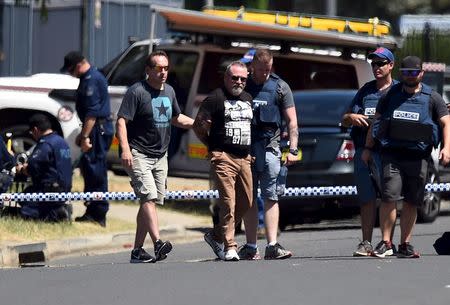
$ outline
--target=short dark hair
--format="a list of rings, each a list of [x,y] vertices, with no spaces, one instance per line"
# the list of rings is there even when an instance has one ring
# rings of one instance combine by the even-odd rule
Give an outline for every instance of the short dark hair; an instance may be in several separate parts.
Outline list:
[[[272,59],[273,61],[273,55],[271,51],[267,49],[264,49],[258,48],[255,53],[254,58],[253,56],[253,61],[256,61],[264,63],[269,63]]]
[[[157,56],[162,56],[167,58],[168,59],[169,59],[167,53],[165,51],[161,50],[156,50],[158,51],[154,51],[149,55],[148,56],[146,61],[146,65],[150,67],[154,67],[155,65],[153,58]]]
[[[35,127],[36,127],[41,131],[45,131],[49,129],[51,129],[52,126],[50,121],[48,117],[45,114],[39,113],[32,115],[30,119],[29,120],[29,128],[31,129]]]

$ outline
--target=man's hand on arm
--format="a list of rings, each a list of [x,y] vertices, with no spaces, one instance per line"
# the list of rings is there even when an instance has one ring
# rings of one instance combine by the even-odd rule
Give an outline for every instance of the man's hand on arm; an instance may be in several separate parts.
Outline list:
[[[351,113],[347,113],[343,115],[342,122],[345,127],[355,126],[364,127],[368,127],[369,125],[368,121],[367,121],[369,117],[361,114]]]
[[[200,140],[203,144],[207,145],[208,143],[208,138],[209,132],[211,125],[211,120],[209,114],[201,108],[200,109],[197,115],[193,124],[193,129],[196,135]]]
[[[122,165],[127,168],[132,168],[133,164],[133,161],[131,152],[130,147],[128,142],[126,125],[127,121],[127,120],[121,117],[120,116],[117,120],[116,127],[116,135],[119,141],[119,144],[122,151],[121,154]]]

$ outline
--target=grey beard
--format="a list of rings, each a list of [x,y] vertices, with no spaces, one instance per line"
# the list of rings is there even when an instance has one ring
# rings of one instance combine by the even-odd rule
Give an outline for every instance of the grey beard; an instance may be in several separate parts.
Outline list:
[[[243,89],[244,88],[238,87],[232,87],[231,90],[232,95],[234,96],[238,96],[242,93]]]

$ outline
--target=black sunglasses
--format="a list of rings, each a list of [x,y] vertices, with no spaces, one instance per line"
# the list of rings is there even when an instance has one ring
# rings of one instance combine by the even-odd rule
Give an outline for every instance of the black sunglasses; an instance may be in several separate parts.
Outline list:
[[[389,63],[389,61],[372,61],[371,64],[372,67],[378,66],[376,67],[382,67]]]
[[[409,77],[416,77],[420,74],[421,70],[401,70],[401,74],[404,76]]]
[[[237,81],[240,80],[242,82],[246,82],[247,78],[246,77],[236,76],[232,75],[234,76],[231,76],[231,78],[233,81]]]

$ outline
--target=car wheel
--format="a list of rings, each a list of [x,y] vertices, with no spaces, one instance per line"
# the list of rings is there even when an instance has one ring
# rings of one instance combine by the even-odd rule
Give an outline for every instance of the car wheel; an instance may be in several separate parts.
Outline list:
[[[441,194],[433,192],[425,192],[424,201],[421,207],[418,208],[418,216],[417,221],[421,223],[429,223],[433,222],[439,214],[440,210]],[[428,165],[427,183],[440,183],[438,171],[431,160]]]
[[[11,135],[12,143],[12,149],[16,155],[23,153],[31,154],[33,149],[37,142],[34,140],[29,132],[29,127],[26,125],[15,125],[6,128],[2,131],[2,135],[6,141],[8,133]]]

